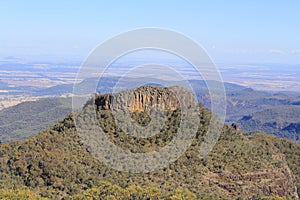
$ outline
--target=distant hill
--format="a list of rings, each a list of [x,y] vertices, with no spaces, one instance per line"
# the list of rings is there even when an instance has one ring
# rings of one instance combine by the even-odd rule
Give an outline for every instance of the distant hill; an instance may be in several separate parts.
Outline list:
[[[257,91],[250,88],[245,88],[233,86],[234,87],[228,87],[225,83],[227,104],[226,117],[226,122],[230,124],[233,122],[238,122],[243,130],[248,131],[253,131],[260,130],[273,135],[298,141],[300,140],[300,132],[296,129],[286,128],[292,123],[300,124],[300,108],[299,106],[300,98],[284,93],[274,93],[263,91]],[[211,99],[209,93],[204,91],[202,87],[200,87],[197,92],[199,101],[209,108]]]
[[[270,92],[261,91],[257,91],[252,89],[243,89],[245,90],[233,91],[227,91],[227,111],[228,121],[232,120],[235,121],[239,119],[248,114],[250,114],[267,109],[271,108],[275,108],[279,106],[292,105],[300,99],[291,96],[275,94]]]
[[[177,85],[182,86],[184,85],[182,81],[165,81],[153,78],[133,78],[125,77],[127,78],[115,77],[103,77],[99,80],[98,78],[90,78],[86,79],[79,83],[78,87],[90,89],[91,88],[95,88],[96,91],[103,93],[110,93],[114,91],[114,90],[119,91],[126,89],[130,89],[135,88],[139,86],[145,85],[162,86],[162,83],[165,87]],[[73,84],[63,84],[47,88],[37,89],[33,92],[34,95],[41,96],[60,96],[60,95],[73,92]],[[200,90],[203,92],[208,93],[207,87],[207,83],[203,80],[189,80],[189,83],[198,90]],[[245,89],[247,88],[236,84],[228,83],[224,83],[224,86],[227,91],[236,91]],[[207,81],[208,82],[213,83],[210,85],[214,86],[214,85],[218,86],[218,84],[213,84],[216,81]],[[114,88],[117,84],[120,88]]]
[[[3,142],[26,139],[31,136],[35,135],[42,130],[46,129],[49,126],[56,123],[63,118],[72,111],[71,104],[71,98],[47,98],[36,101],[28,102],[24,102],[14,106],[4,109],[0,111],[0,140],[3,144]]]
[[[259,130],[282,137],[294,140],[299,141],[299,134],[298,129],[287,128],[290,123],[300,123],[298,111],[300,99],[297,92],[282,92],[278,93],[262,91],[258,91],[245,87],[229,83],[223,83],[226,90],[227,108],[226,122],[229,124],[236,122],[240,123],[242,128],[246,131],[254,131]],[[0,141],[3,142],[26,138],[30,136],[35,135],[46,126],[55,122],[71,111],[71,99],[60,99],[62,100],[48,98],[48,100],[32,102],[24,102],[21,106],[8,108],[0,111]],[[81,88],[93,88],[98,85],[94,90],[103,94],[133,88],[144,85],[161,86],[162,83],[164,86],[185,85],[181,82],[171,82],[154,79],[125,78],[118,82],[121,77],[103,77],[99,83],[97,78],[92,78],[84,80],[79,84]],[[40,89],[34,89],[33,95],[39,96],[42,98],[45,96],[54,96],[59,97],[62,95],[73,93],[73,84],[65,84],[48,88]],[[189,82],[194,89],[197,96],[198,102],[202,103],[206,108],[210,108],[211,98],[205,81],[201,80],[190,80]],[[13,128],[8,124],[12,124],[15,120],[11,113],[15,113],[16,111],[29,114],[20,114],[25,118],[17,126],[13,124]],[[289,119],[281,114],[290,111]],[[279,128],[273,125],[274,122],[281,124]],[[211,80],[210,85],[216,85]],[[274,119],[273,114],[279,117]],[[248,120],[249,116],[251,116],[251,120]],[[117,84],[118,88],[114,88]],[[50,109],[49,113],[46,111]],[[37,109],[32,108],[37,107]]]
[[[164,126],[161,131],[148,138],[137,138],[118,128],[112,116],[111,110],[107,109],[109,105],[109,96],[97,95],[95,101],[89,101],[81,111],[68,115],[65,119],[34,137],[28,139],[22,142],[18,141],[0,145],[0,186],[4,195],[26,195],[26,191],[31,190],[28,195],[37,195],[54,199],[157,199],[262,199],[299,198],[300,184],[300,144],[287,140],[264,134],[248,133],[246,135],[235,127],[224,125],[221,136],[210,154],[204,158],[200,158],[198,154],[204,139],[212,113],[207,109],[199,105],[200,113],[198,130],[190,147],[178,160],[164,168],[150,172],[135,174],[117,171],[106,166],[92,156],[95,145],[86,145],[78,134],[73,120],[76,115],[81,120],[91,124],[91,116],[86,113],[97,108],[97,120],[111,142],[131,152],[150,152],[166,145],[176,136],[176,130],[179,126],[180,110],[168,105],[174,101],[170,99],[165,102],[168,113]],[[138,110],[132,109],[133,119],[141,123],[145,122],[144,118],[147,110]],[[135,108],[146,108],[143,101],[139,101],[135,98],[131,100],[138,103],[129,104]],[[153,92],[158,95],[163,94],[165,91],[152,87]],[[134,91],[148,95],[144,91],[146,87],[141,87]],[[97,134],[91,125],[90,134]]]
[[[299,120],[300,112],[300,106],[290,105],[282,105],[284,106],[279,106],[272,108],[265,109],[246,116],[242,117],[238,122],[245,131],[261,130],[267,133],[294,140],[300,142],[300,118]]]

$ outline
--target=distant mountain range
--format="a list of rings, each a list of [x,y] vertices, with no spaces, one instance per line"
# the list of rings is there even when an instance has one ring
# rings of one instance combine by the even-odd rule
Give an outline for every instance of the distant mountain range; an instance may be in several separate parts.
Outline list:
[[[227,111],[226,122],[230,124],[234,122],[238,122],[243,130],[248,131],[260,130],[267,133],[294,140],[299,141],[300,105],[300,95],[296,92],[282,92],[278,93],[262,91],[258,91],[231,83],[224,83],[227,101]],[[0,111],[0,141],[4,142],[14,140],[23,139],[36,134],[41,130],[62,118],[72,110],[72,105],[71,98],[57,98],[65,94],[72,94],[73,90],[73,84],[65,84],[43,89],[32,89],[33,95],[42,97],[47,96],[58,97],[56,98],[48,98],[33,102],[25,102],[19,105],[7,108]],[[165,86],[182,85],[182,82],[171,82],[152,79],[146,79],[146,80],[130,78],[122,80],[122,84],[118,84],[119,88],[114,88],[120,77],[103,77],[100,82],[95,78],[84,80],[79,84],[81,88],[95,88],[95,90],[103,94],[132,88],[142,85]],[[194,89],[199,102],[203,103],[205,107],[210,108],[210,103],[211,99],[205,81],[197,80],[190,80],[189,82]],[[16,121],[14,113],[19,112],[18,126],[13,123]],[[4,83],[2,87],[8,87]]]
[[[243,128],[246,131],[260,130],[265,132],[271,134],[281,137],[288,138],[300,142],[300,118],[299,120],[300,112],[300,105],[296,105],[290,104],[284,105],[285,104],[278,106],[260,110],[249,115],[247,115],[238,120],[238,122]]]

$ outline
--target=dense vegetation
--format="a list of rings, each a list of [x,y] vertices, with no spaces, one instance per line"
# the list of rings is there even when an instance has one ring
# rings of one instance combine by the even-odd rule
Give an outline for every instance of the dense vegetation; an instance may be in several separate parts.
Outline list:
[[[41,196],[37,195],[32,191],[28,190],[0,190],[0,199],[7,200],[44,200],[47,198],[42,198]]]
[[[291,141],[262,134],[250,134],[244,135],[243,132],[224,124],[223,132],[212,152],[205,159],[197,156],[212,115],[210,111],[200,106],[200,124],[194,140],[191,146],[177,161],[162,169],[142,174],[134,174],[117,171],[106,166],[96,159],[90,153],[93,147],[85,144],[78,135],[73,119],[74,114],[69,115],[62,121],[37,135],[24,141],[17,141],[0,145],[0,186],[3,198],[14,198],[13,194],[21,196],[16,198],[44,198],[57,199],[61,198],[88,199],[209,199],[231,199],[254,198],[252,199],[286,197],[297,198],[296,186],[300,192],[300,145]],[[168,113],[164,127],[160,132],[149,138],[135,138],[117,127],[109,110],[102,110],[98,108],[98,120],[109,139],[119,146],[134,152],[149,152],[162,147],[171,141],[176,131],[180,117],[180,111],[176,110]],[[141,124],[147,124],[149,120],[147,113],[132,113],[132,119]],[[87,104],[83,111],[94,108],[95,104]],[[89,121],[88,116],[85,120]]]
[[[48,99],[43,99],[36,101],[28,102],[24,102],[15,106],[11,107],[1,110],[0,115],[0,143],[17,140],[21,140],[29,137],[33,135],[37,135],[40,131],[45,129],[47,127],[56,123],[63,118],[72,111],[71,106],[71,98],[50,98]]]

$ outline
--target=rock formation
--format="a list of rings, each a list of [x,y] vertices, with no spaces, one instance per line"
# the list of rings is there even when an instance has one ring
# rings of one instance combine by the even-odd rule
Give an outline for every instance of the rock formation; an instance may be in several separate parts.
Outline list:
[[[115,94],[111,94],[99,95],[95,98],[96,105],[102,109],[123,109],[128,110],[131,112],[139,111],[137,112],[145,112],[154,107],[158,106],[164,110],[174,110],[180,107],[180,101],[174,91],[170,88],[164,88],[149,86],[142,86],[133,90],[129,90],[119,93]],[[190,94],[187,92],[185,93],[188,95]],[[182,96],[183,92],[179,95]],[[185,91],[182,88],[181,91]]]

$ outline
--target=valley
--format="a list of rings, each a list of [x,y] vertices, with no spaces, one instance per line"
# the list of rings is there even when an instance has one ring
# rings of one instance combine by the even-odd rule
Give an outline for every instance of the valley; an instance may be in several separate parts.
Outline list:
[[[300,132],[296,125],[300,123],[299,117],[300,113],[299,105],[300,99],[297,93],[261,91],[230,83],[224,83],[227,101],[226,120],[228,124],[235,122],[239,123],[242,129],[247,132],[259,130],[267,133],[297,141],[299,141]],[[30,99],[23,95],[24,101],[22,104],[6,108],[0,111],[0,116],[4,116],[0,120],[0,141],[4,142],[26,138],[33,135],[36,135],[39,131],[56,122],[72,111],[73,83],[58,85],[46,88],[32,89]],[[123,79],[123,86],[119,85],[120,88],[114,88],[120,77],[103,77],[99,83],[97,78],[86,79],[79,83],[81,88],[92,88],[97,85],[95,92],[99,92],[103,94],[121,90],[133,88],[137,85],[143,85],[145,82],[154,84],[162,81],[152,78],[145,79],[129,78]],[[210,108],[210,95],[207,87],[205,81],[199,80],[191,80],[189,81],[197,96],[197,101],[203,104],[205,108]],[[24,118],[19,121],[18,126],[14,125],[15,120],[14,113],[19,112],[21,117],[27,113],[28,119]],[[179,81],[176,82],[164,81],[165,86],[183,85],[185,84]],[[19,97],[24,94],[14,94],[16,99],[23,100]],[[8,102],[15,102],[10,100],[5,96]],[[41,124],[41,119],[45,120]],[[30,126],[26,125],[30,122]]]

